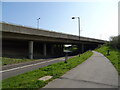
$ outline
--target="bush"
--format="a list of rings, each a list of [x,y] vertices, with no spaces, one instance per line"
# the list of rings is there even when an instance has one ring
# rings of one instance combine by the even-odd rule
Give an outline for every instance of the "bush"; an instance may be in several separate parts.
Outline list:
[[[112,48],[120,50],[120,35],[118,36],[114,36],[110,37],[110,41],[109,44]]]

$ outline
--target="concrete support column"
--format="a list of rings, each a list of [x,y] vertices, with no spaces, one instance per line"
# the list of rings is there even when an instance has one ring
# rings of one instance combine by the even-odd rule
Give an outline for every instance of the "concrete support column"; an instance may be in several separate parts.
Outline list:
[[[54,55],[54,45],[51,45],[51,54]]]
[[[81,46],[79,45],[81,44],[77,45],[77,47],[80,54],[80,52]]]
[[[102,46],[100,45],[102,44],[99,44],[95,46],[99,47]]]
[[[46,43],[44,43],[44,56],[46,56]]]
[[[29,41],[29,59],[33,59],[33,41]]]
[[[60,50],[60,55],[62,51],[62,48],[61,43],[59,46]]]
[[[60,44],[60,53],[62,56],[62,44]]]
[[[64,51],[64,45],[62,45],[62,54]]]
[[[57,53],[59,50],[58,44],[57,43],[56,45]]]
[[[84,52],[84,44],[81,45],[82,53]]]

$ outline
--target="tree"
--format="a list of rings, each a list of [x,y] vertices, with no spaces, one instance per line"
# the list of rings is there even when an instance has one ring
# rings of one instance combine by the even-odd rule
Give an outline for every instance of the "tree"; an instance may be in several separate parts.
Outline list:
[[[113,48],[118,49],[120,50],[120,35],[116,36],[114,36],[110,37],[110,41],[109,45]]]

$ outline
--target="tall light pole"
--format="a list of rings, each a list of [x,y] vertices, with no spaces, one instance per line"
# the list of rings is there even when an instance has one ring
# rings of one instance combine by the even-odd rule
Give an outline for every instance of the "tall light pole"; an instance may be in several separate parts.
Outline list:
[[[79,36],[79,42],[80,40],[80,17],[72,17],[72,19],[78,18],[78,24]],[[79,50],[79,58],[80,56],[80,48]]]
[[[37,27],[39,30],[39,22],[40,18],[38,18],[37,21]]]

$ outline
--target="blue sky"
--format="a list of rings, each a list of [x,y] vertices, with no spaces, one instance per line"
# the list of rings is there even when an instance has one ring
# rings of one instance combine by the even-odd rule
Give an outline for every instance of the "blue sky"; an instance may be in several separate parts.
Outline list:
[[[118,2],[3,2],[2,5],[2,21],[3,21],[16,24],[21,25],[29,26],[35,28],[37,27],[37,18],[41,17],[40,22],[40,28],[53,31],[71,34],[76,35],[78,35],[78,24],[77,19],[73,20],[71,19],[73,15],[74,16],[79,16],[81,20],[81,36],[94,38],[108,40],[110,36],[114,36],[118,35]]]

